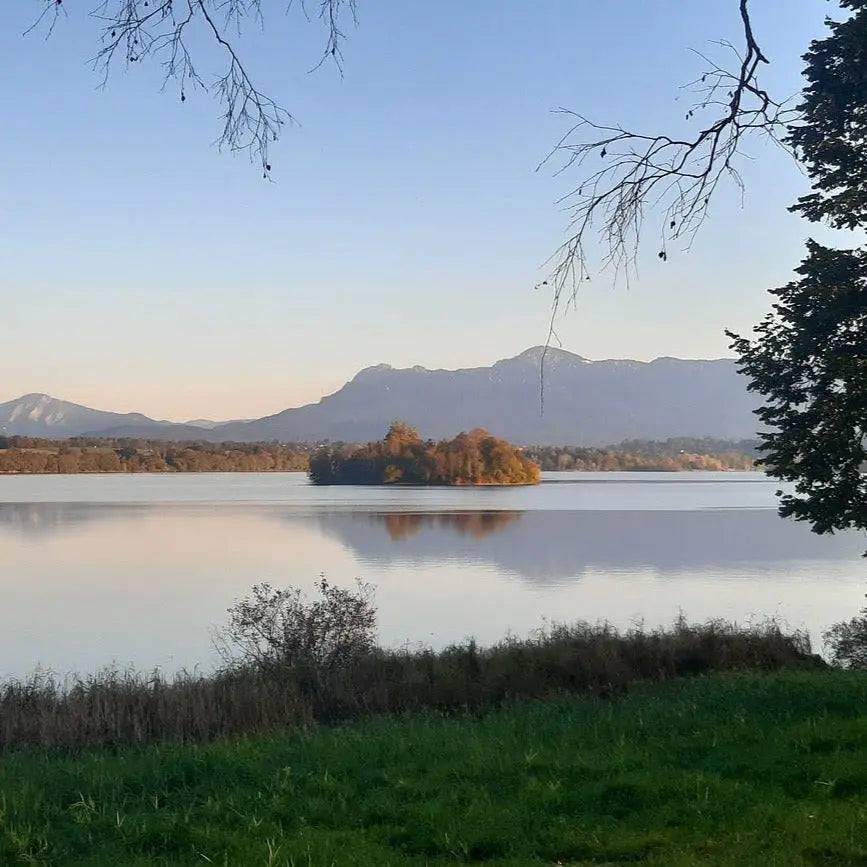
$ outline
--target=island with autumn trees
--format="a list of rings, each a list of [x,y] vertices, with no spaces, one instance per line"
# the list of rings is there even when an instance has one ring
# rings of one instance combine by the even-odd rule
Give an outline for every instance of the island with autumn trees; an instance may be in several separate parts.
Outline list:
[[[518,448],[480,428],[461,433],[453,439],[437,442],[422,439],[417,430],[402,422],[393,422],[383,440],[354,447],[322,447],[311,457],[308,474],[313,483],[319,485],[381,485],[396,484],[442,486],[475,485],[532,485],[540,483],[540,467]]]

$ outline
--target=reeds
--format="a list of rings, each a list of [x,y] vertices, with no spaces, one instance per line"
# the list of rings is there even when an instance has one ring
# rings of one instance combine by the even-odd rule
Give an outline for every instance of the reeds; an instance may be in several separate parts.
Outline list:
[[[622,692],[632,683],[731,670],[767,671],[800,664],[823,664],[812,654],[806,633],[784,634],[774,621],[746,628],[718,621],[692,626],[680,619],[667,629],[618,631],[608,624],[557,626],[525,639],[511,638],[485,649],[470,641],[438,651],[423,649],[388,650],[372,647],[323,663],[303,658],[266,666],[240,657],[212,675],[183,673],[170,677],[111,668],[87,677],[60,678],[45,672],[0,686],[0,752],[25,746],[62,747],[140,743],[159,740],[202,741],[222,736],[252,734],[379,713],[396,713],[427,708],[443,711],[484,709],[519,698],[539,698],[570,692],[585,692],[604,695]]]

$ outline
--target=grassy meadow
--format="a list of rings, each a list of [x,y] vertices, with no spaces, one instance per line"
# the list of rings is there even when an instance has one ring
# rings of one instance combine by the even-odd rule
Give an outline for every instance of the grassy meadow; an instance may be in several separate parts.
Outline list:
[[[337,588],[322,578],[317,598],[263,584],[229,610],[225,666],[209,675],[161,676],[111,670],[63,681],[44,673],[0,686],[0,863],[80,867],[219,865],[226,867],[314,867],[483,863],[494,865],[663,864],[867,864],[867,673],[831,668],[812,653],[807,635],[783,633],[773,621],[744,628],[718,621],[693,626],[680,619],[667,629],[618,631],[607,624],[559,626],[484,648],[472,641],[442,649],[383,649],[375,643],[376,614],[368,587]]]
[[[867,865],[867,672],[791,669],[769,673],[720,673],[637,686],[618,696],[567,695],[511,703],[483,712],[425,712],[373,717],[337,725],[302,727],[257,737],[63,751],[27,748],[0,757],[0,863],[93,867],[218,864],[245,867],[483,863],[493,865],[659,864],[664,865]]]

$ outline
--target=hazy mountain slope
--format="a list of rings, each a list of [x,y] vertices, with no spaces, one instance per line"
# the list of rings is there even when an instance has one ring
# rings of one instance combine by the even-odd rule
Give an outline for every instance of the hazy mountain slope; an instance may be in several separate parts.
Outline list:
[[[544,413],[540,415],[540,346],[489,366],[460,370],[396,369],[384,364],[362,370],[339,390],[314,404],[287,410],[261,419],[217,424],[210,429],[196,425],[159,422],[137,413],[121,414],[99,411],[40,395],[30,395],[0,405],[0,433],[59,438],[78,435],[222,441],[308,441],[329,440],[364,441],[382,437],[390,421],[401,419],[417,427],[425,437],[442,438],[479,426],[519,444],[571,444],[606,445],[628,439],[664,439],[677,436],[737,439],[753,437],[759,425],[752,412],[759,401],[750,395],[732,360],[684,360],[663,357],[647,363],[627,360],[591,361],[561,350],[549,349],[544,364]]]
[[[167,440],[176,441],[198,441],[219,442],[223,440],[223,436],[213,436],[213,431],[193,425],[177,423],[156,423],[149,420],[141,422],[132,422],[107,428],[86,431],[84,435],[94,437]]]
[[[51,397],[44,394],[29,394],[17,399],[0,404],[0,434],[30,436],[48,438],[64,438],[111,426],[144,424],[153,430],[162,430],[168,423],[156,421],[138,413],[119,413],[97,410]]]
[[[629,438],[662,439],[673,436],[714,436],[733,440],[754,435],[758,423],[751,412],[758,402],[747,393],[744,379],[737,374],[733,360],[685,360],[662,358],[648,363],[632,361],[589,361],[563,350],[549,349],[544,366],[544,414],[540,414],[540,346],[488,367],[452,371],[415,368],[399,370],[382,364],[362,371],[337,392],[313,404],[247,423],[218,426],[211,433],[222,439],[253,440],[366,440],[381,437],[390,421],[399,418],[419,428],[423,435],[439,439],[479,425],[517,443],[554,444],[562,443],[607,444]]]

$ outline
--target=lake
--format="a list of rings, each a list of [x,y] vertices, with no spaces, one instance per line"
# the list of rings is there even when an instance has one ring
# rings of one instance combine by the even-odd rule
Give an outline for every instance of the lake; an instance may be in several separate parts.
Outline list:
[[[0,476],[0,677],[20,676],[42,666],[61,673],[93,671],[109,663],[167,670],[213,666],[212,629],[225,622],[225,609],[260,581],[311,588],[320,573],[341,586],[360,578],[375,586],[381,638],[386,645],[422,642],[436,647],[471,636],[488,644],[510,633],[522,636],[550,621],[607,620],[619,626],[668,624],[682,611],[691,621],[719,617],[746,622],[771,616],[818,636],[831,622],[853,616],[864,602],[867,539],[853,532],[819,538],[803,525],[779,519],[774,508],[777,483],[757,473],[547,473],[541,486],[525,488],[316,488],[301,474],[252,474]]]

